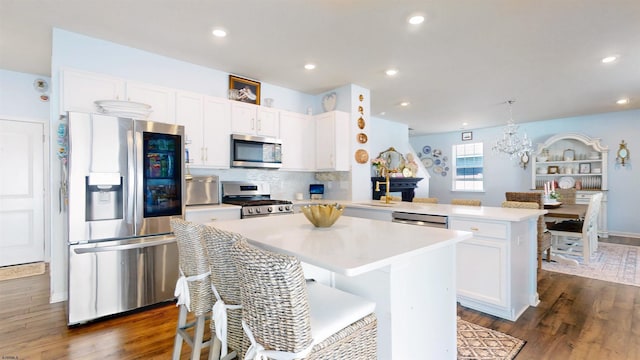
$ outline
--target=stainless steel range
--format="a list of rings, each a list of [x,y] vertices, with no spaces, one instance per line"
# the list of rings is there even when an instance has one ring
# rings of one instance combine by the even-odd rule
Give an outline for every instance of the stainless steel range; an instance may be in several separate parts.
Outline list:
[[[241,218],[247,218],[261,216],[283,215],[293,213],[293,205],[291,201],[285,200],[275,200],[271,199],[270,188],[269,183],[257,182],[221,181],[222,189],[222,203],[241,206]]]

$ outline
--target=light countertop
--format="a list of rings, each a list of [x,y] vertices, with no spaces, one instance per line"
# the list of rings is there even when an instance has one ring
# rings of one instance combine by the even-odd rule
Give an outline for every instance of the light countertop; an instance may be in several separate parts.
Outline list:
[[[327,204],[338,203],[348,207],[358,208],[388,212],[398,211],[422,214],[439,215],[454,217],[475,218],[481,218],[487,220],[494,220],[518,222],[542,215],[546,214],[547,210],[522,209],[482,206],[474,206],[443,204],[417,203],[410,202],[392,201],[389,205],[382,201],[373,200],[363,201],[315,200],[302,201],[294,202],[294,205],[301,206],[312,203],[322,203]]]
[[[207,224],[217,228],[242,234],[253,243],[269,250],[295,256],[304,262],[347,276],[355,276],[393,264],[402,262],[413,256],[449,245],[470,238],[472,234],[468,232],[407,225],[390,222],[343,216],[330,228],[316,228],[301,214],[283,216],[275,216],[219,222]]]

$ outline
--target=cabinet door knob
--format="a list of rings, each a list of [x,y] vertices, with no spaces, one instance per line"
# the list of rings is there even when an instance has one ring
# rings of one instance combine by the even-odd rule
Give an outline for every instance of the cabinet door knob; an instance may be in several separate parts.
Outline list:
[[[470,230],[473,231],[479,231],[479,228],[475,227],[471,227]]]

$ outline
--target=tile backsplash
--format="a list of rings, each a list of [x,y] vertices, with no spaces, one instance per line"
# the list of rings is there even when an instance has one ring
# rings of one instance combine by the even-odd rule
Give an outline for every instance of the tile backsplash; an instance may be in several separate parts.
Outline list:
[[[258,169],[215,169],[189,168],[191,175],[198,176],[217,175],[221,181],[258,181],[270,183],[271,196],[273,199],[294,200],[296,193],[302,193],[304,199],[309,199],[309,184],[325,184],[325,199],[349,200],[351,192],[350,189],[350,172],[323,172],[321,173]]]

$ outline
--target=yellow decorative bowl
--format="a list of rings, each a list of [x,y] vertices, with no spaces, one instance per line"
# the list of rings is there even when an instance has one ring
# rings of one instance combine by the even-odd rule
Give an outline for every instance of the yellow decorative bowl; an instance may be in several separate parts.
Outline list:
[[[314,226],[319,227],[329,227],[333,225],[339,217],[343,214],[344,210],[344,206],[340,205],[336,203],[337,204],[316,204],[306,205],[301,208],[304,215]]]

